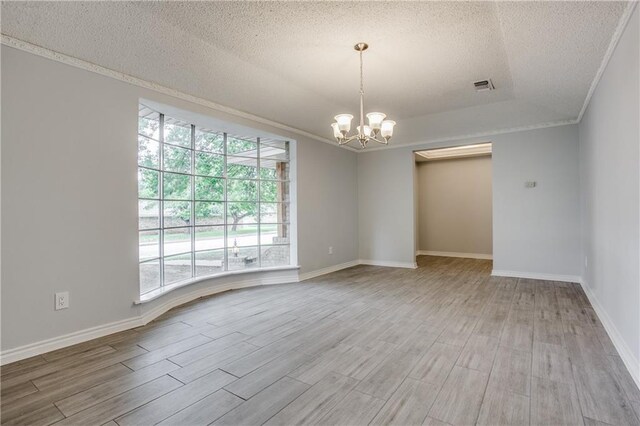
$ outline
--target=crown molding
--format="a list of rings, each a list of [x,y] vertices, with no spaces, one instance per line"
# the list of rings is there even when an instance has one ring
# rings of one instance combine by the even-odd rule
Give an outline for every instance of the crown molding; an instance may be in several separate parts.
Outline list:
[[[191,95],[169,87],[120,72],[37,45],[6,35],[2,33],[0,41],[4,45],[68,65],[105,76],[130,84],[157,92],[234,116],[250,120],[325,143],[355,152],[360,150],[347,146],[339,146],[334,141],[285,124],[273,121],[259,116],[210,101],[206,99]]]
[[[485,138],[491,136],[518,132],[532,130],[576,124],[579,122],[578,119],[572,119],[522,126],[495,130],[470,134],[457,135],[448,137],[430,139],[404,144],[389,146],[371,148],[367,148],[366,152],[394,149],[407,148],[434,144],[439,143],[473,139]]]
[[[120,72],[80,59],[2,34],[0,41],[2,44],[62,63],[138,86],[238,117],[247,119],[279,129],[284,130],[357,153],[404,148],[470,139],[484,138],[490,136],[575,124],[579,124],[595,90],[626,27],[639,0],[633,0],[628,2],[597,72],[591,84],[578,117],[574,119],[541,123],[467,134],[456,135],[440,138],[429,139],[397,145],[389,145],[364,149],[359,149],[344,145],[337,145],[334,141],[309,132],[229,107],[152,82]]]
[[[628,1],[627,7],[625,9],[615,30],[609,45],[598,70],[593,80],[585,98],[582,108],[577,118],[577,122],[580,122],[600,81],[605,70],[626,27],[637,4],[637,0]]]

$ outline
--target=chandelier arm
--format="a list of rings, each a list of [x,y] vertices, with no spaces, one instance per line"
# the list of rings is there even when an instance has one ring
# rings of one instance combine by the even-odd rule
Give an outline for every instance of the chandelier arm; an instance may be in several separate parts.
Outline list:
[[[388,140],[386,140],[382,141],[374,137],[370,137],[369,140],[372,140],[376,142],[384,145],[388,145]]]
[[[351,137],[338,140],[339,145],[345,145],[359,138],[357,134],[352,136]]]

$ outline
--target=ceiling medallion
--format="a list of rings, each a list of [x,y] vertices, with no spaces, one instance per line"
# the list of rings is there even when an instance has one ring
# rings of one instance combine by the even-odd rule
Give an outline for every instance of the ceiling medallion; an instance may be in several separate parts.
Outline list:
[[[379,112],[373,112],[366,114],[368,121],[368,125],[364,125],[364,100],[363,77],[363,52],[368,48],[368,44],[362,42],[355,45],[354,49],[359,52],[360,60],[360,124],[357,128],[357,133],[350,136],[348,134],[351,129],[351,121],[354,115],[348,114],[340,114],[335,117],[336,122],[332,123],[335,138],[340,145],[345,145],[355,140],[359,141],[361,148],[364,149],[369,141],[372,140],[383,145],[387,145],[389,140],[392,136],[394,127],[396,123],[391,120],[385,120],[386,114]]]

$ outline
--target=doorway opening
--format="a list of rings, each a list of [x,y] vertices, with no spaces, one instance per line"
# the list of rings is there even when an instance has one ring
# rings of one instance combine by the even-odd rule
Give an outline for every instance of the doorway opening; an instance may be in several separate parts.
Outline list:
[[[416,209],[415,239],[417,256],[439,256],[481,259],[492,259],[493,248],[492,237],[492,143],[479,144],[415,151],[414,155],[415,167]]]

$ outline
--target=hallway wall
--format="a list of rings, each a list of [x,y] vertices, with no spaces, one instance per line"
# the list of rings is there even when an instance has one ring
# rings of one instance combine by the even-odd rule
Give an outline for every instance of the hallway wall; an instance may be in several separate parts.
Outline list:
[[[420,252],[442,252],[488,256],[492,255],[492,167],[491,156],[460,158],[416,163],[417,170],[418,214],[418,247]]]
[[[380,264],[391,263],[400,266],[413,267],[415,260],[416,234],[415,227],[417,195],[414,190],[414,151],[449,146],[493,142],[492,168],[493,194],[493,248],[494,270],[500,273],[549,279],[578,281],[580,273],[580,243],[578,137],[577,124],[554,127],[494,135],[489,138],[476,138],[363,152],[358,155],[358,214],[360,259],[370,259]],[[525,182],[532,180],[539,184],[534,188],[525,188]]]

